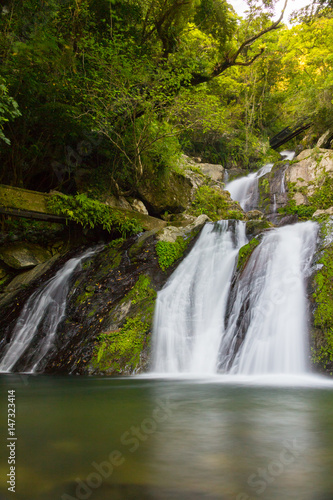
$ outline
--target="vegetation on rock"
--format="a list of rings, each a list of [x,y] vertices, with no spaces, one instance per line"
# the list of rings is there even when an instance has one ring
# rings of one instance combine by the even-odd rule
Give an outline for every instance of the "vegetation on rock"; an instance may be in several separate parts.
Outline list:
[[[176,261],[182,256],[189,242],[190,241],[185,239],[179,235],[175,242],[163,241],[159,241],[156,245],[156,252],[158,256],[158,261],[161,268],[164,271],[172,265]]]
[[[333,289],[332,285],[333,279],[333,245],[331,245],[323,251],[323,254],[318,263],[321,267],[315,274],[315,290],[313,294],[313,298],[315,302],[314,323],[315,330],[313,334],[314,338],[313,340],[314,344],[312,348],[312,359],[315,364],[325,370],[326,369],[332,370],[333,366]]]
[[[62,194],[56,194],[51,197],[48,203],[49,208],[57,215],[62,215],[75,222],[85,227],[93,228],[97,226],[101,226],[105,230],[109,232],[116,230],[124,236],[139,233],[143,229],[136,219],[130,219],[117,210],[88,197],[84,194],[79,194],[75,196],[70,196]]]
[[[212,221],[217,221],[223,219],[230,219],[243,220],[245,219],[245,215],[241,208],[237,206],[237,202],[232,201],[228,192],[219,190],[205,186],[201,186],[197,190],[189,212],[197,217],[202,214],[206,214]]]
[[[259,245],[260,241],[256,238],[252,238],[249,243],[240,248],[238,256],[237,268],[238,272],[239,270],[243,270],[247,263],[255,248]]]

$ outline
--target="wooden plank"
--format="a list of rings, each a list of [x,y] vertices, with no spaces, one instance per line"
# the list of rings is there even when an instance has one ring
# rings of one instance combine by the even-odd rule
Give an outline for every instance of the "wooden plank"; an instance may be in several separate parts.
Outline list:
[[[66,223],[66,218],[60,216],[31,211],[18,209],[13,209],[5,207],[0,207],[0,213],[6,215],[17,217],[29,218],[30,219],[39,220],[52,223],[58,223],[62,224]]]

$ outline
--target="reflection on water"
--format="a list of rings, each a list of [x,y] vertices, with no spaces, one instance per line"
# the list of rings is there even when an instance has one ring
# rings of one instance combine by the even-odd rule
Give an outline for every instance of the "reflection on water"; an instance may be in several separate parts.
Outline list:
[[[285,386],[242,383],[239,379],[183,380],[139,378],[120,378],[30,377],[24,382],[16,375],[0,377],[2,409],[1,428],[2,444],[7,438],[6,409],[7,389],[16,389],[17,419],[17,491],[15,498],[19,500],[87,499],[98,500],[162,500],[167,499],[192,500],[201,499],[228,500],[281,499],[324,500],[333,499],[333,415],[331,411],[333,400],[333,384],[302,384]],[[1,499],[12,498],[13,494],[7,491],[6,476],[8,470],[6,445],[1,445]]]

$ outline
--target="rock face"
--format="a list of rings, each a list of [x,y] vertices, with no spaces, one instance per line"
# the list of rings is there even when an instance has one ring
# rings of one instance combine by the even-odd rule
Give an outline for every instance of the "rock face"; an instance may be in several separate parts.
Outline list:
[[[48,352],[45,372],[50,373],[109,374],[127,374],[138,373],[147,369],[149,360],[151,331],[156,293],[164,284],[181,259],[191,248],[206,218],[202,216],[191,226],[184,229],[170,228],[170,233],[177,231],[177,243],[163,239],[164,229],[160,230],[160,240],[157,236],[157,229],[126,240],[115,240],[105,246],[103,250],[90,257],[73,276],[69,291],[66,313],[66,318],[58,327],[55,347]],[[16,296],[15,304],[9,304],[2,309],[3,314],[0,320],[0,328],[4,333],[0,343],[0,354],[4,348],[27,296],[33,292],[29,286]],[[173,257],[173,248],[177,246],[178,252],[175,258],[170,258],[171,265],[161,268],[157,245],[163,242],[163,260],[167,251]],[[178,239],[186,242],[179,253]],[[63,260],[59,260],[54,271],[58,270]],[[49,272],[44,277],[49,279]]]
[[[151,215],[158,216],[167,211],[175,213],[179,213],[185,210],[189,203],[191,198],[192,185],[188,179],[179,173],[172,171],[170,171],[169,175],[164,179],[162,190],[160,185],[156,185],[152,177],[148,177],[142,180],[142,181],[138,187],[138,194],[145,204],[148,210]]]
[[[183,154],[178,164],[177,171],[170,171],[168,176],[164,180],[162,190],[160,184],[156,186],[151,177],[144,178],[138,188],[139,197],[143,200],[148,208],[150,213],[154,215],[161,215],[167,212],[178,214],[183,212],[188,209],[194,198],[197,189],[203,186],[213,187],[219,190],[223,190],[224,168],[220,165],[216,165],[204,163],[198,163]]]
[[[313,271],[308,288],[308,292],[311,298],[311,360],[316,369],[332,375],[333,367],[332,353],[333,349],[332,327],[333,323],[333,290],[332,286],[333,276],[333,217],[329,216],[325,221],[320,224],[318,249],[314,259]]]
[[[324,149],[316,149],[310,150],[308,149],[303,151],[297,156],[296,161],[289,166],[286,171],[286,182],[294,184],[294,193],[293,198],[295,201],[296,205],[307,204],[308,202],[308,197],[313,195],[318,188],[325,175],[333,176],[333,151]]]
[[[33,267],[37,265],[45,262],[51,258],[51,254],[44,248],[38,245],[29,243],[14,243],[0,249],[0,258],[6,265],[15,269],[24,269]]]

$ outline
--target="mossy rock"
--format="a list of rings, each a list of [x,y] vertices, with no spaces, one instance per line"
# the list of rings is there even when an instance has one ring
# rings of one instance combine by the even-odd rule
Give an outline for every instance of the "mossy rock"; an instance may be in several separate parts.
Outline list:
[[[260,243],[259,239],[255,238],[252,238],[249,243],[240,248],[238,256],[237,269],[237,271],[241,272],[245,267],[251,256],[254,250]]]
[[[206,186],[203,186],[197,189],[197,190],[189,212],[192,215],[198,216],[202,214],[205,214],[213,221],[233,219],[238,220],[246,220],[246,215],[238,203],[231,199],[230,192]]]
[[[312,297],[314,304],[313,324],[314,328],[312,334],[312,361],[316,367],[322,371],[331,372],[333,371],[333,277],[333,244],[331,244],[321,252],[321,257],[317,263],[320,268],[315,274],[313,282],[314,290]],[[322,232],[325,231],[325,223],[322,227]]]

